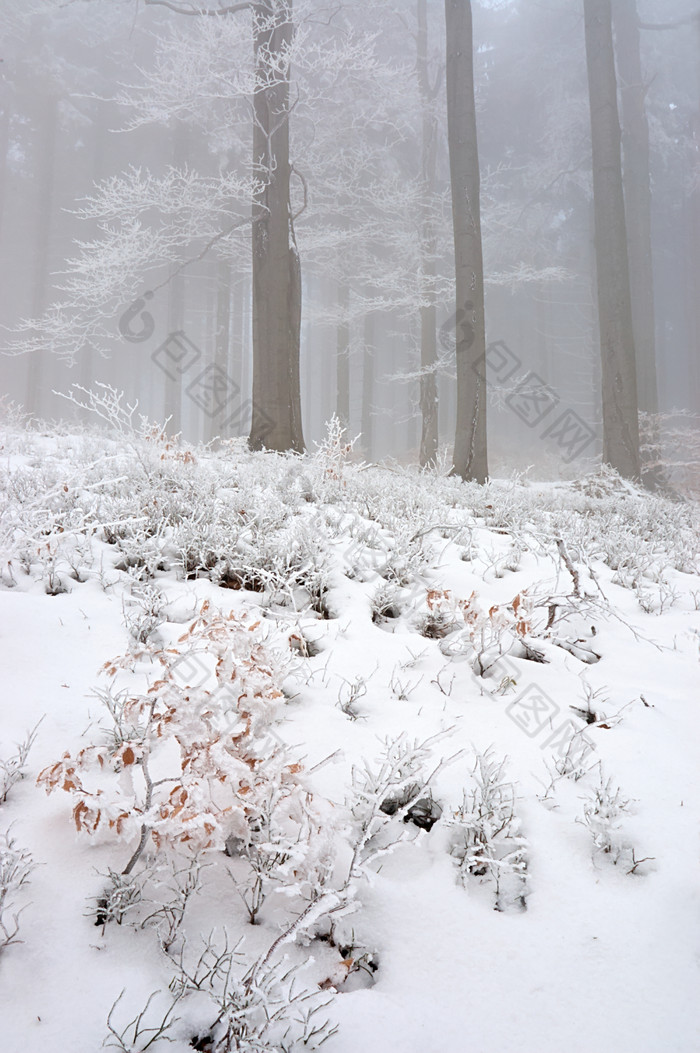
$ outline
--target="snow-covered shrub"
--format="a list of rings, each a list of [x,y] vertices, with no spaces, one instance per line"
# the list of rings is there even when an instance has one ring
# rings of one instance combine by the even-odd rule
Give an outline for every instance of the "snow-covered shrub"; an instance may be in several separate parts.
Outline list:
[[[22,742],[16,745],[16,753],[4,758],[0,758],[0,803],[6,802],[9,794],[14,785],[25,777],[28,757],[37,735],[38,723],[32,730],[28,732]]]
[[[142,1010],[132,1019],[120,1027],[113,1018],[125,992],[123,989],[110,1009],[106,1023],[108,1033],[102,1044],[103,1048],[114,1049],[121,1053],[142,1053],[160,1044],[160,1040],[167,1042],[174,1041],[170,1033],[178,1023],[178,1018],[173,1015],[180,997],[168,998],[164,1008],[151,1006],[162,992],[154,992],[149,996]]]
[[[338,417],[334,413],[326,425],[326,434],[311,459],[314,484],[313,491],[322,502],[332,500],[345,488],[345,471],[348,460],[352,453],[356,439],[348,440],[347,431]]]
[[[427,613],[420,618],[417,626],[420,634],[430,639],[441,639],[457,631],[465,628],[469,629],[477,624],[480,613],[475,604],[475,592],[466,600],[461,600],[456,597],[448,590],[429,589],[426,598]]]
[[[123,618],[128,635],[134,644],[146,644],[158,628],[165,620],[164,610],[166,605],[166,600],[160,588],[152,583],[148,582],[142,582],[137,579],[132,584],[130,597],[123,602]]]
[[[581,718],[588,725],[592,724],[605,719],[605,714],[601,711],[600,706],[605,704],[609,700],[606,694],[606,690],[603,686],[595,690],[582,678],[583,701],[586,705],[578,706],[571,705],[569,708]]]
[[[679,591],[665,581],[660,581],[654,585],[650,584],[645,587],[641,584],[637,584],[635,591],[639,605],[645,613],[653,613],[660,616],[667,609],[671,607],[678,601]]]
[[[230,837],[227,841],[227,852],[243,862],[242,872],[234,868],[231,873],[235,886],[245,905],[251,924],[255,924],[264,901],[271,892],[312,902],[321,897],[332,875],[334,846],[332,838],[333,826],[330,815],[324,813],[307,790],[293,796],[293,789],[281,781],[271,780],[265,793],[259,793],[254,818],[249,818],[250,832],[246,838]]]
[[[123,923],[125,916],[138,907],[141,902],[143,893],[141,876],[132,873],[123,874],[109,869],[107,876],[107,883],[90,914],[95,920],[95,925],[105,925],[110,922]]]
[[[586,725],[580,727],[571,722],[563,725],[557,736],[557,741],[552,743],[553,757],[552,765],[555,773],[555,778],[565,778],[578,782],[586,776],[592,767],[591,756],[595,749],[595,745],[586,733]]]
[[[370,602],[372,620],[376,625],[388,620],[400,617],[403,603],[403,592],[399,586],[392,582],[381,582],[372,595]]]
[[[629,483],[621,477],[617,470],[602,462],[597,468],[580,479],[574,480],[569,484],[572,491],[581,493],[588,497],[598,499],[616,498],[634,492],[633,484]]]
[[[62,556],[72,578],[79,583],[83,583],[87,580],[95,562],[93,540],[94,528],[86,528],[85,530],[69,535],[63,547]]]
[[[347,576],[353,580],[369,581],[382,574],[387,560],[387,541],[382,531],[376,522],[368,522],[355,514],[345,525],[344,536],[341,536],[343,569]],[[334,531],[336,537],[339,532],[337,526]],[[352,541],[347,543],[348,536]]]
[[[501,911],[513,906],[525,907],[527,872],[527,843],[521,832],[521,825],[515,811],[515,791],[512,783],[505,780],[504,775],[507,759],[497,760],[492,747],[481,753],[477,753],[471,776],[471,789],[465,789],[462,803],[449,820],[451,831],[451,853],[458,863],[459,879],[465,886],[472,876],[487,881],[494,888],[496,909]]]
[[[155,872],[145,889],[146,893],[153,891],[149,906],[154,908],[141,920],[141,928],[153,928],[157,933],[160,945],[165,953],[171,953],[173,946],[180,936],[189,901],[200,891],[203,868],[210,865],[203,863],[198,855],[194,855],[184,866],[179,865],[179,860],[169,860],[167,864],[155,868]]]
[[[170,544],[175,557],[175,563],[180,567],[183,578],[193,578],[206,574],[216,581],[221,581],[221,574],[215,568],[224,567],[227,558],[236,548],[246,521],[238,501],[209,493],[206,500],[200,502],[198,507],[189,510],[189,515],[173,526]]]
[[[258,519],[250,522],[248,532],[242,532],[235,548],[219,562],[212,573],[212,578],[229,587],[264,593],[267,603],[289,606],[295,611],[309,607],[317,613],[327,616],[326,598],[329,586],[328,571],[328,558],[322,533],[314,529],[315,525],[300,518],[292,519],[276,528],[270,525],[264,512]]]
[[[427,626],[438,636],[443,635],[440,645],[441,651],[448,657],[467,657],[476,676],[485,678],[498,673],[499,663],[502,658],[517,649],[523,657],[535,657],[535,650],[527,644],[525,638],[530,631],[530,602],[519,593],[510,604],[492,605],[486,613],[478,606],[474,592],[467,600],[455,601],[449,592],[430,592],[428,596],[429,612]]]
[[[626,842],[623,832],[623,819],[629,810],[630,800],[623,797],[621,789],[614,786],[612,778],[605,779],[601,769],[599,785],[584,798],[582,822],[588,827],[592,838],[595,854],[603,854],[616,864],[623,858],[631,860],[631,846]]]
[[[0,835],[0,951],[20,941],[19,936],[21,910],[17,910],[17,900],[28,881],[35,865],[29,852],[18,847],[14,838],[6,831]]]
[[[270,730],[284,699],[279,686],[284,662],[248,616],[223,615],[205,603],[189,629],[175,646],[151,655],[161,666],[160,676],[143,695],[109,690],[102,695],[111,721],[100,742],[89,744],[74,755],[68,753],[40,773],[38,781],[49,793],[60,788],[74,797],[73,820],[78,832],[121,840],[135,846],[122,874],[129,876],[143,853],[203,852],[239,846],[238,854],[265,886],[295,873],[295,887],[312,895],[320,878],[319,859],[327,848],[320,815],[312,797],[299,779],[301,769]],[[107,674],[115,677],[119,666],[108,663]]]
[[[161,523],[151,530],[139,523],[134,530],[129,528],[124,532],[116,537],[115,546],[121,555],[115,562],[114,567],[144,582],[154,578],[157,572],[168,569],[169,563],[167,555],[169,530],[165,523]]]
[[[286,960],[271,962],[267,953],[246,970],[240,963],[241,955],[237,946],[230,950],[226,942],[218,947],[211,937],[198,957],[186,953],[180,957],[178,972],[170,985],[175,999],[206,996],[217,1015],[208,1031],[191,1038],[193,1048],[219,1053],[297,1053],[320,1048],[336,1031],[325,1012],[330,1002],[328,995],[304,979],[305,964],[291,964]]]
[[[414,519],[392,518],[387,524],[390,535],[390,540],[385,551],[379,571],[382,578],[401,587],[405,587],[421,577],[421,573],[430,561],[430,554],[426,546],[424,533]]]
[[[351,794],[348,805],[352,823],[352,854],[348,872],[348,883],[372,875],[371,865],[392,849],[407,834],[406,819],[413,803],[429,794],[430,783],[449,760],[441,759],[433,769],[429,770],[432,748],[443,736],[435,736],[423,742],[411,740],[403,734],[394,739],[386,738],[380,760],[374,765],[366,761],[360,766],[353,766]]]
[[[352,680],[343,679],[338,692],[338,699],[337,704],[342,713],[343,713],[352,720],[357,720],[360,715],[357,705],[358,701],[367,694],[367,681],[369,677],[358,675]]]

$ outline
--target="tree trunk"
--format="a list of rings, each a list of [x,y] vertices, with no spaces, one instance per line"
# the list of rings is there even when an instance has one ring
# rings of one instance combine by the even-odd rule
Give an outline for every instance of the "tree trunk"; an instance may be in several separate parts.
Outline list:
[[[688,361],[689,387],[685,405],[700,414],[700,163],[698,159],[697,145],[700,141],[700,101],[693,120],[693,136],[696,148],[693,152],[692,192],[690,196],[691,230],[691,266],[690,270],[691,294],[694,302],[693,323],[691,331],[694,337],[689,347]],[[697,34],[698,47],[700,48],[700,12],[695,17],[695,27]]]
[[[9,145],[10,113],[9,101],[7,98],[3,101],[2,110],[0,113],[0,243],[2,239],[3,225],[6,203],[7,165],[7,157]]]
[[[218,375],[224,374],[227,392],[235,382],[233,375],[230,350],[231,342],[231,322],[232,268],[230,259],[220,257],[216,263],[216,292],[214,350],[214,364]],[[210,437],[227,437],[220,433],[221,421],[212,421],[212,433]],[[240,404],[240,392],[235,397],[235,406]]]
[[[374,431],[373,410],[374,388],[374,359],[375,319],[373,314],[370,312],[365,315],[364,328],[364,342],[362,392],[362,416],[361,423],[362,443],[364,451],[369,460],[372,460],[374,452]]]
[[[240,370],[241,382],[241,400],[251,397],[248,393],[252,390],[252,301],[251,278],[247,274],[242,280],[240,293],[241,319],[240,339],[241,343],[241,366]]]
[[[106,167],[105,160],[107,149],[107,135],[108,127],[104,114],[100,109],[96,109],[90,128],[90,134],[93,152],[92,165],[92,177],[95,184],[100,183],[104,176]],[[96,353],[90,345],[82,348],[79,366],[80,383],[82,387],[89,390],[97,378],[95,372],[97,357]],[[147,391],[149,401],[147,406],[143,406],[145,399],[141,399],[142,412],[152,413],[152,408],[150,402],[151,392]],[[87,422],[92,416],[88,410],[80,410],[82,419]]]
[[[639,24],[636,0],[614,0],[613,7],[616,51],[622,114],[623,177],[627,230],[634,335],[637,366],[637,385],[639,409],[651,413],[658,413],[654,286],[652,260],[650,162],[649,129],[645,104],[646,91],[642,73]]]
[[[485,481],[488,475],[486,422],[485,331],[483,268],[480,216],[480,179],[477,140],[474,86],[471,0],[445,0],[447,62],[446,66],[448,131],[456,273],[456,336],[457,414],[452,472],[465,480]]]
[[[40,102],[41,109],[35,133],[35,137],[38,147],[37,178],[36,233],[32,306],[32,317],[39,320],[48,306],[47,301],[50,279],[50,247],[55,185],[58,111],[58,99],[49,86],[47,95]],[[34,350],[29,356],[25,409],[31,415],[40,416],[47,403],[42,387],[47,379],[47,359],[45,350]]]
[[[253,394],[252,421],[249,442],[251,448],[301,452],[304,448],[302,425],[299,368],[301,314],[301,285],[300,264],[295,242],[290,200],[289,120],[289,70],[284,65],[284,56],[293,39],[292,0],[260,0],[253,8],[257,89],[254,98],[254,166],[264,184],[253,203],[252,259],[253,271]]]
[[[438,396],[435,370],[437,358],[436,308],[434,298],[435,263],[437,251],[437,235],[432,205],[436,182],[437,144],[438,123],[434,105],[435,92],[430,85],[428,65],[428,41],[427,0],[418,0],[417,74],[422,106],[422,154],[423,216],[421,227],[421,248],[424,303],[421,309],[421,359],[420,404],[422,423],[420,451],[420,463],[423,467],[436,464],[438,449]]]
[[[350,324],[349,320],[350,294],[349,287],[345,284],[340,284],[338,292],[338,302],[340,317],[337,329],[336,375],[337,386],[336,397],[336,414],[343,426],[347,428],[349,424],[350,410]]]
[[[167,287],[168,297],[167,322],[168,334],[183,332],[185,327],[185,277],[181,271],[172,277]],[[180,433],[182,429],[182,375],[175,369],[165,377],[165,416],[169,418],[168,432],[173,435]]]
[[[624,476],[637,479],[640,475],[639,434],[634,343],[620,147],[620,134],[612,30],[611,0],[584,0],[585,28],[591,122],[598,306],[602,370],[603,441],[603,460]]]

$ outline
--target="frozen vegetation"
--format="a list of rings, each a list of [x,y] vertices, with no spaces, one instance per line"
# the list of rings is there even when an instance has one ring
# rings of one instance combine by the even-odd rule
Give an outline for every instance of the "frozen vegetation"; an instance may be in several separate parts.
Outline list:
[[[435,471],[362,465],[335,421],[322,448],[307,456],[249,452],[243,439],[194,448],[171,439],[105,389],[91,400],[110,430],[74,432],[5,422],[2,436],[0,550],[3,674],[0,750],[0,1012],[3,1048],[32,1053],[165,1050],[411,1053],[648,1053],[698,1050],[698,660],[700,656],[700,525],[696,503],[646,493],[607,468],[570,483],[539,484],[523,476],[476,485]]]

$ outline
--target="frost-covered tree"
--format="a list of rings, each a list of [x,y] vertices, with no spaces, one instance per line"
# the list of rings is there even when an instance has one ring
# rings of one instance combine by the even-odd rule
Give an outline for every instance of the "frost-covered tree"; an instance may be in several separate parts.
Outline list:
[[[480,208],[480,178],[477,139],[471,0],[445,0],[447,51],[446,77],[447,85],[448,139],[449,144],[456,275],[457,420],[453,464],[455,474],[467,480],[485,481],[488,474],[487,451],[485,373],[481,364],[485,354],[484,284]]]
[[[591,120],[598,304],[603,386],[603,459],[624,476],[638,478],[640,474],[639,436],[636,369],[620,147],[620,136],[610,0],[585,0],[584,6]]]

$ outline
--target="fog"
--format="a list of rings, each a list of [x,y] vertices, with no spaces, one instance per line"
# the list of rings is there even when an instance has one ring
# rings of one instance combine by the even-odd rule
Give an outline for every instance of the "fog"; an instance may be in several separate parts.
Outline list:
[[[92,414],[57,394],[112,385],[141,413],[190,442],[248,434],[256,405],[262,418],[299,382],[302,420],[288,448],[313,447],[337,413],[362,458],[430,463],[420,442],[430,378],[435,378],[438,441],[448,460],[455,437],[458,396],[455,360],[464,313],[455,284],[455,236],[447,109],[445,5],[437,0],[359,0],[350,4],[303,0],[286,6],[290,39],[268,43],[274,78],[261,83],[250,6],[206,0],[155,3],[142,0],[0,0],[3,41],[0,90],[0,303],[2,391],[34,418],[89,422]],[[489,471],[500,475],[532,465],[540,477],[572,476],[605,454],[591,116],[583,0],[503,0],[471,5],[484,276]],[[638,408],[642,411],[642,461],[652,467],[661,455],[643,446],[651,431],[663,435],[664,457],[680,464],[678,426],[691,435],[700,406],[700,18],[695,0],[637,0],[621,0],[612,0]],[[255,364],[255,310],[260,335],[280,308],[274,282],[255,288],[251,244],[256,209],[273,213],[262,184],[287,179],[293,257],[299,256],[301,286],[300,357],[282,347],[282,376],[271,376],[270,357]],[[586,434],[575,449],[560,442],[554,422],[573,413]],[[288,174],[274,149],[283,124],[290,137]],[[260,99],[273,123],[261,127]],[[260,142],[266,133],[270,148],[263,164]],[[522,399],[535,385],[537,403]]]

